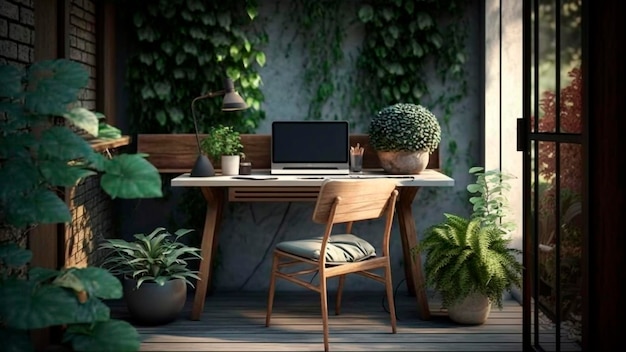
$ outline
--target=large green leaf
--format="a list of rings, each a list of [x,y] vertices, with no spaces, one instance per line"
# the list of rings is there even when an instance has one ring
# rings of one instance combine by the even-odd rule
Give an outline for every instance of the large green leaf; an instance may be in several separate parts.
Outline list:
[[[49,158],[59,160],[72,160],[87,157],[94,153],[92,147],[82,138],[68,128],[60,126],[55,126],[42,132],[40,140],[39,155],[42,158]]]
[[[2,346],[2,352],[26,352],[34,350],[31,341],[31,337],[28,331],[9,328],[0,325],[0,339]]]
[[[57,186],[71,187],[76,185],[79,180],[95,174],[95,172],[85,169],[79,165],[71,165],[64,161],[50,160],[44,160],[39,163],[39,167],[41,172],[49,184]]]
[[[99,124],[97,137],[101,139],[116,139],[121,137],[121,130],[106,123],[101,121]]]
[[[0,244],[0,262],[5,266],[14,268],[22,266],[28,263],[32,258],[32,251],[19,247],[17,244],[9,242]]]
[[[62,59],[40,61],[33,64],[28,71],[28,80],[30,89],[26,91],[25,105],[27,109],[35,113],[43,115],[56,115],[60,116],[67,111],[67,106],[77,100],[77,95],[80,89],[87,85],[88,81],[88,73],[80,63],[74,61]]]
[[[36,283],[41,283],[45,281],[48,281],[58,276],[60,272],[57,270],[48,268],[38,267],[33,267],[29,270],[28,275],[29,281]]]
[[[22,76],[22,72],[17,68],[13,66],[9,65],[0,65],[0,97],[7,98],[12,98],[17,97],[21,93],[22,87],[21,82]]]
[[[8,326],[20,329],[35,329],[64,324],[74,321],[74,311],[77,304],[76,297],[68,290],[58,287],[50,285],[44,285],[38,286],[34,283],[16,279],[12,279],[4,282],[0,287],[0,297],[4,297],[0,301],[0,315]]]
[[[113,158],[107,162],[105,173],[101,179],[101,187],[113,198],[139,198],[162,197],[161,180],[158,170],[141,155],[133,154],[123,154]]]
[[[16,227],[21,228],[30,224],[41,223],[61,223],[71,221],[71,215],[66,205],[60,197],[52,191],[47,189],[38,189],[27,195],[20,197],[13,197],[10,202],[6,202],[4,210],[7,222]]]
[[[98,128],[99,123],[97,115],[93,112],[85,108],[81,107],[76,107],[67,112],[62,116],[70,121],[75,125],[80,128],[84,130],[91,135],[95,137],[98,136]]]
[[[10,160],[3,161],[2,168],[0,168],[0,185],[11,185],[11,187],[0,187],[0,199],[3,203],[10,199],[11,201],[15,198],[21,198],[23,193],[28,193],[32,190],[38,187],[39,178],[39,174],[35,164],[34,165],[30,159],[8,159]]]
[[[117,299],[122,297],[122,286],[119,280],[108,271],[105,269],[97,267],[85,267],[87,268],[72,269],[72,273],[84,284],[85,289],[91,296],[95,296],[104,299]]]
[[[34,137],[29,133],[13,133],[15,134],[4,135],[0,141],[0,158],[5,159],[14,158],[19,159],[30,158],[31,156],[29,150],[29,148],[35,144]]]
[[[114,352],[121,351],[137,351],[140,347],[140,338],[138,333],[132,325],[124,321],[113,319],[89,325],[85,324],[69,326],[63,337],[63,342],[70,342],[74,351],[110,351]]]

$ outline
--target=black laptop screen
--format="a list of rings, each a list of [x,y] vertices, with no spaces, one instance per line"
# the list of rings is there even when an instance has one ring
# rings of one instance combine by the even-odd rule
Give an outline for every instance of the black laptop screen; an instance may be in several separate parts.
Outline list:
[[[349,156],[349,132],[348,121],[273,121],[272,126],[272,163],[281,163],[312,164],[321,163],[347,163]]]

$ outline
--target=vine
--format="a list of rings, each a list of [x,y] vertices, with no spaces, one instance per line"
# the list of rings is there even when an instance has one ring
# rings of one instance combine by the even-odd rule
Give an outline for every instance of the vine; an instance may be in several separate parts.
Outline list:
[[[288,24],[294,24],[294,35],[287,44],[286,55],[290,55],[296,43],[304,54],[302,77],[303,88],[309,98],[307,119],[313,120],[328,119],[323,116],[326,111],[337,111],[335,101],[340,94],[346,90],[347,86],[340,78],[340,67],[344,64],[345,54],[342,46],[346,35],[344,24],[344,19],[346,11],[345,2],[328,0],[299,0],[290,2],[290,16],[286,16]],[[331,119],[339,119],[338,112]]]
[[[455,0],[435,1],[395,0],[393,1],[373,1],[365,3],[358,9],[358,18],[365,26],[365,37],[360,55],[357,60],[360,75],[357,80],[357,85],[360,89],[355,91],[353,104],[364,107],[365,111],[377,111],[382,107],[398,102],[410,102],[427,106],[432,110],[438,108],[444,115],[438,116],[442,126],[443,139],[448,141],[446,159],[442,168],[449,174],[457,158],[457,143],[451,136],[450,122],[455,106],[467,93],[466,73],[464,68],[465,58],[466,23],[462,20],[464,12],[463,1]],[[434,96],[429,86],[433,78],[430,73],[433,69],[443,86],[439,94]]]
[[[193,98],[208,92],[222,89],[224,78],[229,77],[235,81],[238,90],[252,108],[242,113],[240,118],[234,119],[227,113],[221,112],[221,99],[208,99],[197,105],[199,130],[204,131],[214,124],[227,123],[240,132],[251,133],[265,116],[259,105],[265,99],[261,89],[262,80],[256,69],[265,65],[265,53],[258,48],[268,41],[264,33],[257,33],[251,25],[258,13],[256,1],[234,2],[209,2],[198,0],[160,0],[135,4],[136,8],[131,9],[132,23],[136,36],[135,51],[129,60],[127,75],[131,98],[130,107],[134,132],[146,133],[188,133],[194,130],[189,106]],[[167,23],[167,30],[163,30],[163,23]]]
[[[467,94],[465,42],[467,38],[466,29],[467,24],[463,19],[465,2],[458,0],[425,1],[413,0],[396,0],[392,1],[372,0],[354,4],[350,2],[336,1],[297,0],[291,2],[290,20],[295,24],[296,31],[287,48],[287,56],[296,43],[304,48],[303,85],[309,97],[308,119],[335,119],[339,117],[350,120],[353,126],[367,126],[372,115],[383,107],[399,102],[409,102],[426,106],[433,110],[441,111],[439,118],[447,145],[446,159],[443,163],[444,171],[450,173],[458,158],[458,144],[451,136],[451,120],[456,106]],[[348,57],[344,51],[347,27],[361,24],[364,33],[356,57]],[[438,79],[442,87],[436,94],[430,87],[434,79]],[[325,110],[337,112],[333,117],[323,117]],[[352,12],[354,18],[345,17]]]

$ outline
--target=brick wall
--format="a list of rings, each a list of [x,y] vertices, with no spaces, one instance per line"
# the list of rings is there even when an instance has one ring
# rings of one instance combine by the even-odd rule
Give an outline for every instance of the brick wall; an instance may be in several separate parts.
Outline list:
[[[98,265],[100,256],[97,247],[102,238],[114,236],[115,221],[114,223],[113,200],[100,188],[100,176],[92,176],[65,190],[66,200],[72,215],[72,222],[66,225],[62,234],[64,266],[75,266]],[[68,6],[69,20],[67,38],[69,45],[69,59],[82,63],[89,72],[89,84],[79,95],[78,99],[84,107],[92,110],[96,109],[97,56],[96,47],[96,11],[95,0],[72,0]],[[0,0],[0,64],[9,64],[22,67],[34,62],[34,51],[35,33],[34,14],[37,3],[33,0]]]
[[[0,64],[10,64],[22,67],[34,61],[34,0],[0,0]]]
[[[69,58],[75,61],[83,63],[89,74],[89,81],[87,87],[83,90],[79,96],[82,106],[90,110],[95,110],[96,106],[96,81],[97,77],[96,62],[96,9],[94,0],[72,0],[70,4],[69,15],[69,32],[68,36],[69,42]]]
[[[100,176],[91,176],[81,182],[76,186],[66,190],[66,199],[72,215],[72,222],[65,227],[64,250],[65,265],[81,267],[88,265],[99,265],[101,257],[97,247],[102,239],[114,236],[115,226],[114,221],[113,202],[110,198],[100,187]],[[96,13],[95,0],[71,0],[69,14],[69,56],[72,60],[83,63],[89,72],[89,85],[78,95],[83,107],[94,111],[96,107],[96,82],[97,78],[96,61]]]

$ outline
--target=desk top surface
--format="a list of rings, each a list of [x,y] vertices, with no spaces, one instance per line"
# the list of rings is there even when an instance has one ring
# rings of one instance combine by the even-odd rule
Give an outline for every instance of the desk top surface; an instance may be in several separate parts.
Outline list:
[[[349,175],[270,175],[269,171],[262,171],[256,170],[250,175],[224,176],[218,175],[210,177],[192,177],[187,173],[181,175],[171,180],[171,185],[175,187],[311,187],[320,186],[325,179],[349,179],[372,178],[391,178],[397,180],[398,186],[403,187],[417,186],[440,187],[447,187],[454,186],[454,179],[436,170],[431,169],[427,169],[416,175],[393,175],[387,174],[382,171],[372,170],[365,170],[361,173],[353,173]]]

